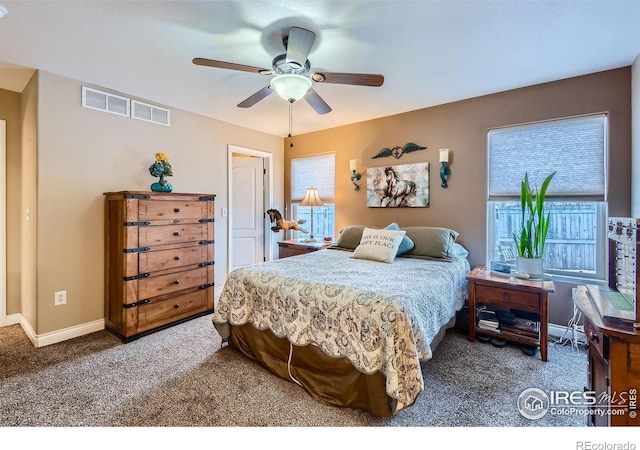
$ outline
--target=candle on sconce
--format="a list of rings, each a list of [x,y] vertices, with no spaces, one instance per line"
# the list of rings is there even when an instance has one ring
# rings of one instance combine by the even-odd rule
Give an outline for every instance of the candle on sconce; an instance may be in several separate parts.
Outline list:
[[[356,160],[355,159],[351,159],[353,160],[350,160],[350,169],[352,172],[356,172],[357,168],[356,164]]]
[[[449,158],[449,149],[440,149],[439,151],[439,153],[440,151],[439,162],[448,162]]]

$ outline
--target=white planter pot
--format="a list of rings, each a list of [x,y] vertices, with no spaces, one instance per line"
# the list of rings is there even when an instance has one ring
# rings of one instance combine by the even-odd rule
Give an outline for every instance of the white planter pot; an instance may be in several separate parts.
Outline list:
[[[544,273],[543,266],[543,258],[531,258],[517,257],[516,262],[516,272],[527,273],[532,278],[539,278],[543,277]]]

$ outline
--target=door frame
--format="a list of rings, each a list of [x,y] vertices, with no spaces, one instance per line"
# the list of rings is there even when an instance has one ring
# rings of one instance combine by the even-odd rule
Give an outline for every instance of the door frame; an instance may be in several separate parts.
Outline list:
[[[7,317],[6,290],[7,289],[6,266],[7,261],[6,254],[6,195],[7,191],[6,176],[6,120],[0,119],[0,210],[0,258],[2,258],[0,264],[0,326],[8,325]]]
[[[241,147],[230,144],[228,146],[228,158],[227,179],[228,183],[227,190],[227,228],[228,232],[227,247],[227,275],[232,265],[233,251],[233,230],[232,215],[229,211],[232,206],[232,181],[232,170],[233,154],[235,153],[258,157],[266,161],[266,170],[264,187],[263,191],[264,197],[264,205],[266,209],[270,208],[272,204],[273,180],[273,155],[267,152]],[[263,241],[265,259],[270,262],[273,258],[272,238],[268,224],[264,218],[262,218],[264,229],[264,243]]]

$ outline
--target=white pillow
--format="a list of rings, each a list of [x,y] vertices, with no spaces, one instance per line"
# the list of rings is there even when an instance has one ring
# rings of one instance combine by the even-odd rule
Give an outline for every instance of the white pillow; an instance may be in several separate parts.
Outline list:
[[[403,230],[385,230],[381,229],[365,228],[359,245],[355,249],[352,258],[359,259],[364,259],[389,263],[393,263],[401,243],[406,232]]]

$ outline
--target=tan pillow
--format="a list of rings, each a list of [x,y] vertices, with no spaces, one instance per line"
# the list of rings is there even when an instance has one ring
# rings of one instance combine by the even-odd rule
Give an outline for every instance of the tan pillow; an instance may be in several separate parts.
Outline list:
[[[389,263],[393,263],[401,243],[405,235],[405,231],[373,229],[374,228],[365,228],[359,245],[355,249],[351,257],[357,259],[364,259]]]
[[[454,256],[452,252],[455,241],[459,234],[455,231],[447,228],[431,227],[405,227],[406,235],[415,243],[412,249],[401,256],[410,258],[427,259],[453,260]]]
[[[364,226],[348,226],[343,229],[338,237],[338,240],[329,248],[333,248],[343,250],[355,250],[360,243],[362,236],[362,234],[365,228]]]

